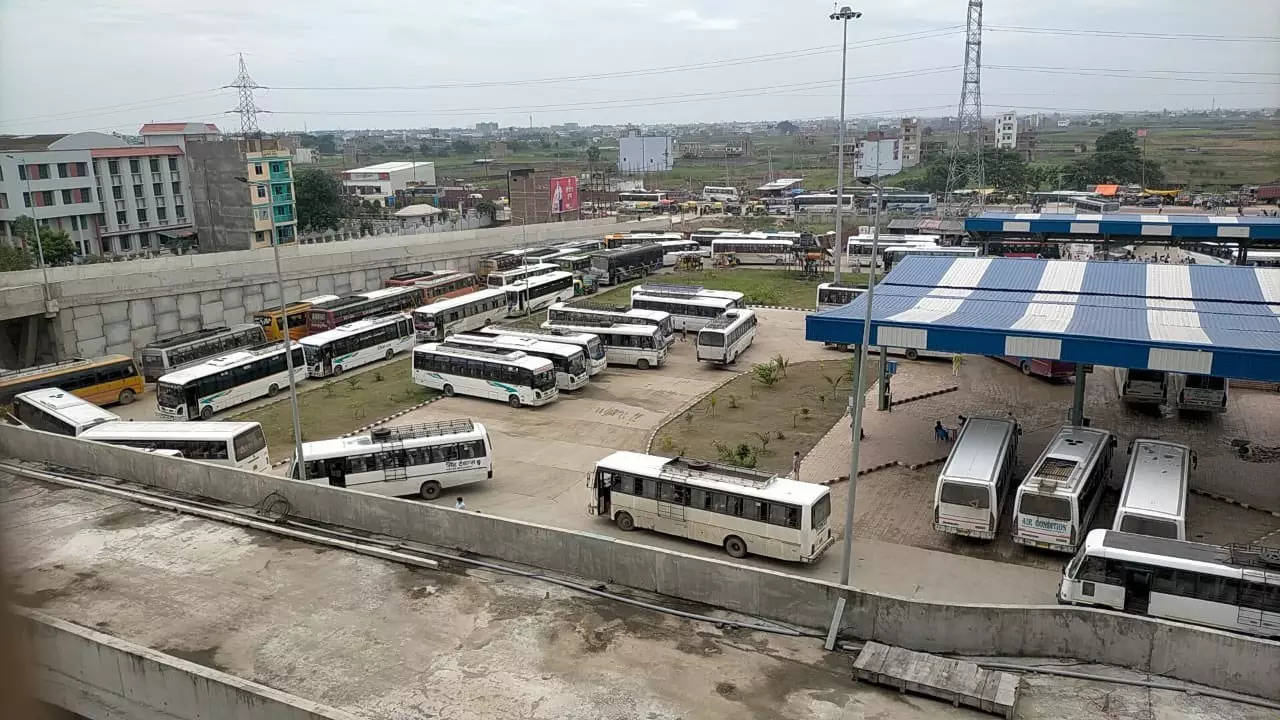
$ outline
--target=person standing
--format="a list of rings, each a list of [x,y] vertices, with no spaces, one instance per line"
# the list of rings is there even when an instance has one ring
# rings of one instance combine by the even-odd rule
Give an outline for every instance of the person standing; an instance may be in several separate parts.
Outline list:
[[[935,437],[935,442],[945,442],[948,436],[947,431],[940,420],[936,420],[934,429]]]
[[[455,509],[460,510],[466,510],[466,506],[463,497],[459,496],[456,500],[455,505]]]
[[[952,356],[952,373],[953,377],[958,377],[963,360],[962,355],[957,353]]]
[[[793,453],[793,459],[791,473],[791,479],[798,481],[800,480],[801,455],[798,450]]]

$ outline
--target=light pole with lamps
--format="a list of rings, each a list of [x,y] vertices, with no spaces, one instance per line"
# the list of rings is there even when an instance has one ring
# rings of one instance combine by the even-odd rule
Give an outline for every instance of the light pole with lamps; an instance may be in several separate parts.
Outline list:
[[[252,187],[266,187],[268,201],[267,206],[270,222],[270,240],[273,251],[280,308],[283,338],[287,365],[296,457],[294,464],[298,471],[298,479],[305,482],[308,478],[302,451],[302,440],[292,352],[292,343],[283,280],[282,268],[279,250],[279,240],[274,219],[274,208],[272,204],[270,182],[250,181],[246,177],[236,176],[234,179]]]
[[[841,255],[844,251],[842,236],[843,187],[845,131],[845,112],[847,49],[847,28],[849,20],[861,18],[861,13],[851,10],[847,5],[829,15],[830,20],[838,20],[842,22],[843,35],[842,44],[842,67],[840,97],[840,111],[837,142],[837,202],[835,212],[835,241],[832,248],[834,265],[833,281],[839,283],[841,276]]]

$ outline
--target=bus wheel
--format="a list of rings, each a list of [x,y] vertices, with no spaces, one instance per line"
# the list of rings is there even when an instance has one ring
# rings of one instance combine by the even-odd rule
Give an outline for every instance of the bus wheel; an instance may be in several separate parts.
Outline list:
[[[425,500],[433,500],[438,498],[441,493],[441,487],[439,483],[435,481],[427,481],[422,484],[419,491],[421,498]]]
[[[520,399],[518,395],[510,395],[509,398],[508,403],[511,407],[516,409],[520,408],[522,404]]]
[[[908,348],[905,352],[906,358],[913,361],[918,359],[919,355],[918,350],[913,348]]]
[[[615,523],[620,530],[629,532],[635,529],[635,523],[633,518],[628,512],[619,512],[615,518]]]
[[[1028,376],[1032,375],[1032,363],[1028,360],[1022,360],[1019,366],[1021,371],[1024,375]]]
[[[135,398],[135,393],[132,389],[126,388],[121,391],[118,398],[119,405],[127,405],[132,403]]]
[[[736,559],[740,559],[746,556],[747,552],[747,548],[745,542],[740,538],[736,536],[729,536],[724,542],[724,548],[729,555]]]
[[[443,394],[447,397],[454,397],[455,393],[453,386],[449,384],[445,384],[442,389]]]
[[[341,365],[335,365],[333,369],[333,373],[335,377],[341,375],[344,371]]]
[[[848,352],[850,347],[846,344],[843,344],[837,343],[835,345],[835,349],[840,352]]]
[[[394,350],[388,349],[385,353],[385,359],[387,360],[391,360],[394,354]]]
[[[645,370],[649,369],[650,365],[649,361],[645,358],[641,358],[637,360],[637,368],[641,370]]]
[[[267,393],[269,397],[273,397],[277,395],[279,391],[279,386],[276,384],[271,384],[268,389],[268,393]]]
[[[205,405],[201,410],[199,414],[200,418],[207,421],[211,419],[214,413],[212,409],[211,405]]]

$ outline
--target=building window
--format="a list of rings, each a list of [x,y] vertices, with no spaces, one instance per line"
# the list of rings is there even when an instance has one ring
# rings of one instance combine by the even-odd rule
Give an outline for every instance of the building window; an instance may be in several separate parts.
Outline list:
[[[0,209],[6,209],[9,207],[8,203],[7,194],[5,193],[0,193]]]
[[[57,172],[59,178],[64,178],[68,177],[68,168],[67,163],[57,163]]]
[[[185,207],[182,205],[176,205],[175,208],[175,217],[178,219],[185,219]]]
[[[110,237],[101,238],[101,244],[102,252],[104,255],[112,253],[112,241]]]
[[[168,157],[168,167],[171,172],[178,172],[178,165],[176,157]]]
[[[256,190],[257,197],[261,199],[267,197],[265,186],[260,185],[255,186]]]
[[[175,196],[181,194],[181,183],[175,180],[172,184],[172,191]]]
[[[157,220],[162,221],[167,221],[167,208],[159,207],[157,210]]]
[[[131,173],[136,173],[140,172],[140,164],[138,159],[134,158],[129,160],[130,169]]]
[[[50,179],[50,172],[49,165],[45,164],[41,164],[36,166],[37,174],[38,179]]]
[[[81,202],[88,203],[93,202],[93,193],[92,188],[87,187],[80,189]]]
[[[136,211],[139,222],[146,222],[148,219],[148,214],[147,210],[143,208],[136,209]]]
[[[74,232],[80,230],[79,221],[78,216],[71,216],[70,221],[71,227]]]
[[[123,198],[123,190],[122,186],[116,185],[118,186],[113,186],[112,191],[113,199],[119,200]]]
[[[263,168],[262,163],[254,163],[254,173],[257,175],[261,175],[263,172]]]
[[[153,183],[152,190],[153,188],[153,196],[159,197],[163,196],[164,192],[163,183]]]
[[[123,226],[127,225],[127,215],[126,211],[116,211],[116,221],[119,226]]]
[[[83,177],[87,175],[87,164],[83,162],[77,162],[72,164],[74,171],[74,176]]]
[[[159,172],[160,170],[159,158],[153,157],[149,159],[150,172]]]
[[[115,175],[119,173],[119,165],[117,160],[109,160],[108,163],[109,174]]]
[[[72,191],[69,189],[64,189],[61,191],[62,197],[62,204],[73,204],[72,195]]]
[[[143,186],[140,184],[135,184],[133,187],[133,194],[135,198],[143,198]]]
[[[122,235],[120,238],[120,248],[121,252],[128,252],[132,250],[132,235]]]

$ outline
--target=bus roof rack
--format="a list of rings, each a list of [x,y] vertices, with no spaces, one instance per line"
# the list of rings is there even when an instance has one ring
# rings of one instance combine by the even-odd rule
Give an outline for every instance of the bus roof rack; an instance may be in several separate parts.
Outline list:
[[[773,474],[732,465],[682,456],[678,456],[671,459],[663,466],[663,470],[683,477],[690,477],[696,474],[704,474],[718,476],[711,479],[759,488],[767,485],[776,478]]]
[[[706,289],[702,286],[683,285],[671,284],[647,284],[643,283],[635,287],[637,290],[646,294],[655,295],[688,296],[696,295]]]
[[[453,419],[448,420],[401,426],[375,428],[370,432],[369,437],[372,442],[388,442],[392,441],[454,434],[473,431],[474,423],[469,419]]]
[[[1274,547],[1256,544],[1232,543],[1225,546],[1228,558],[1230,562],[1237,565],[1280,570],[1280,547]]]
[[[616,305],[602,302],[588,301],[581,301],[573,303],[567,303],[564,309],[568,310],[581,309],[624,313],[631,309],[627,306],[623,305]]]

